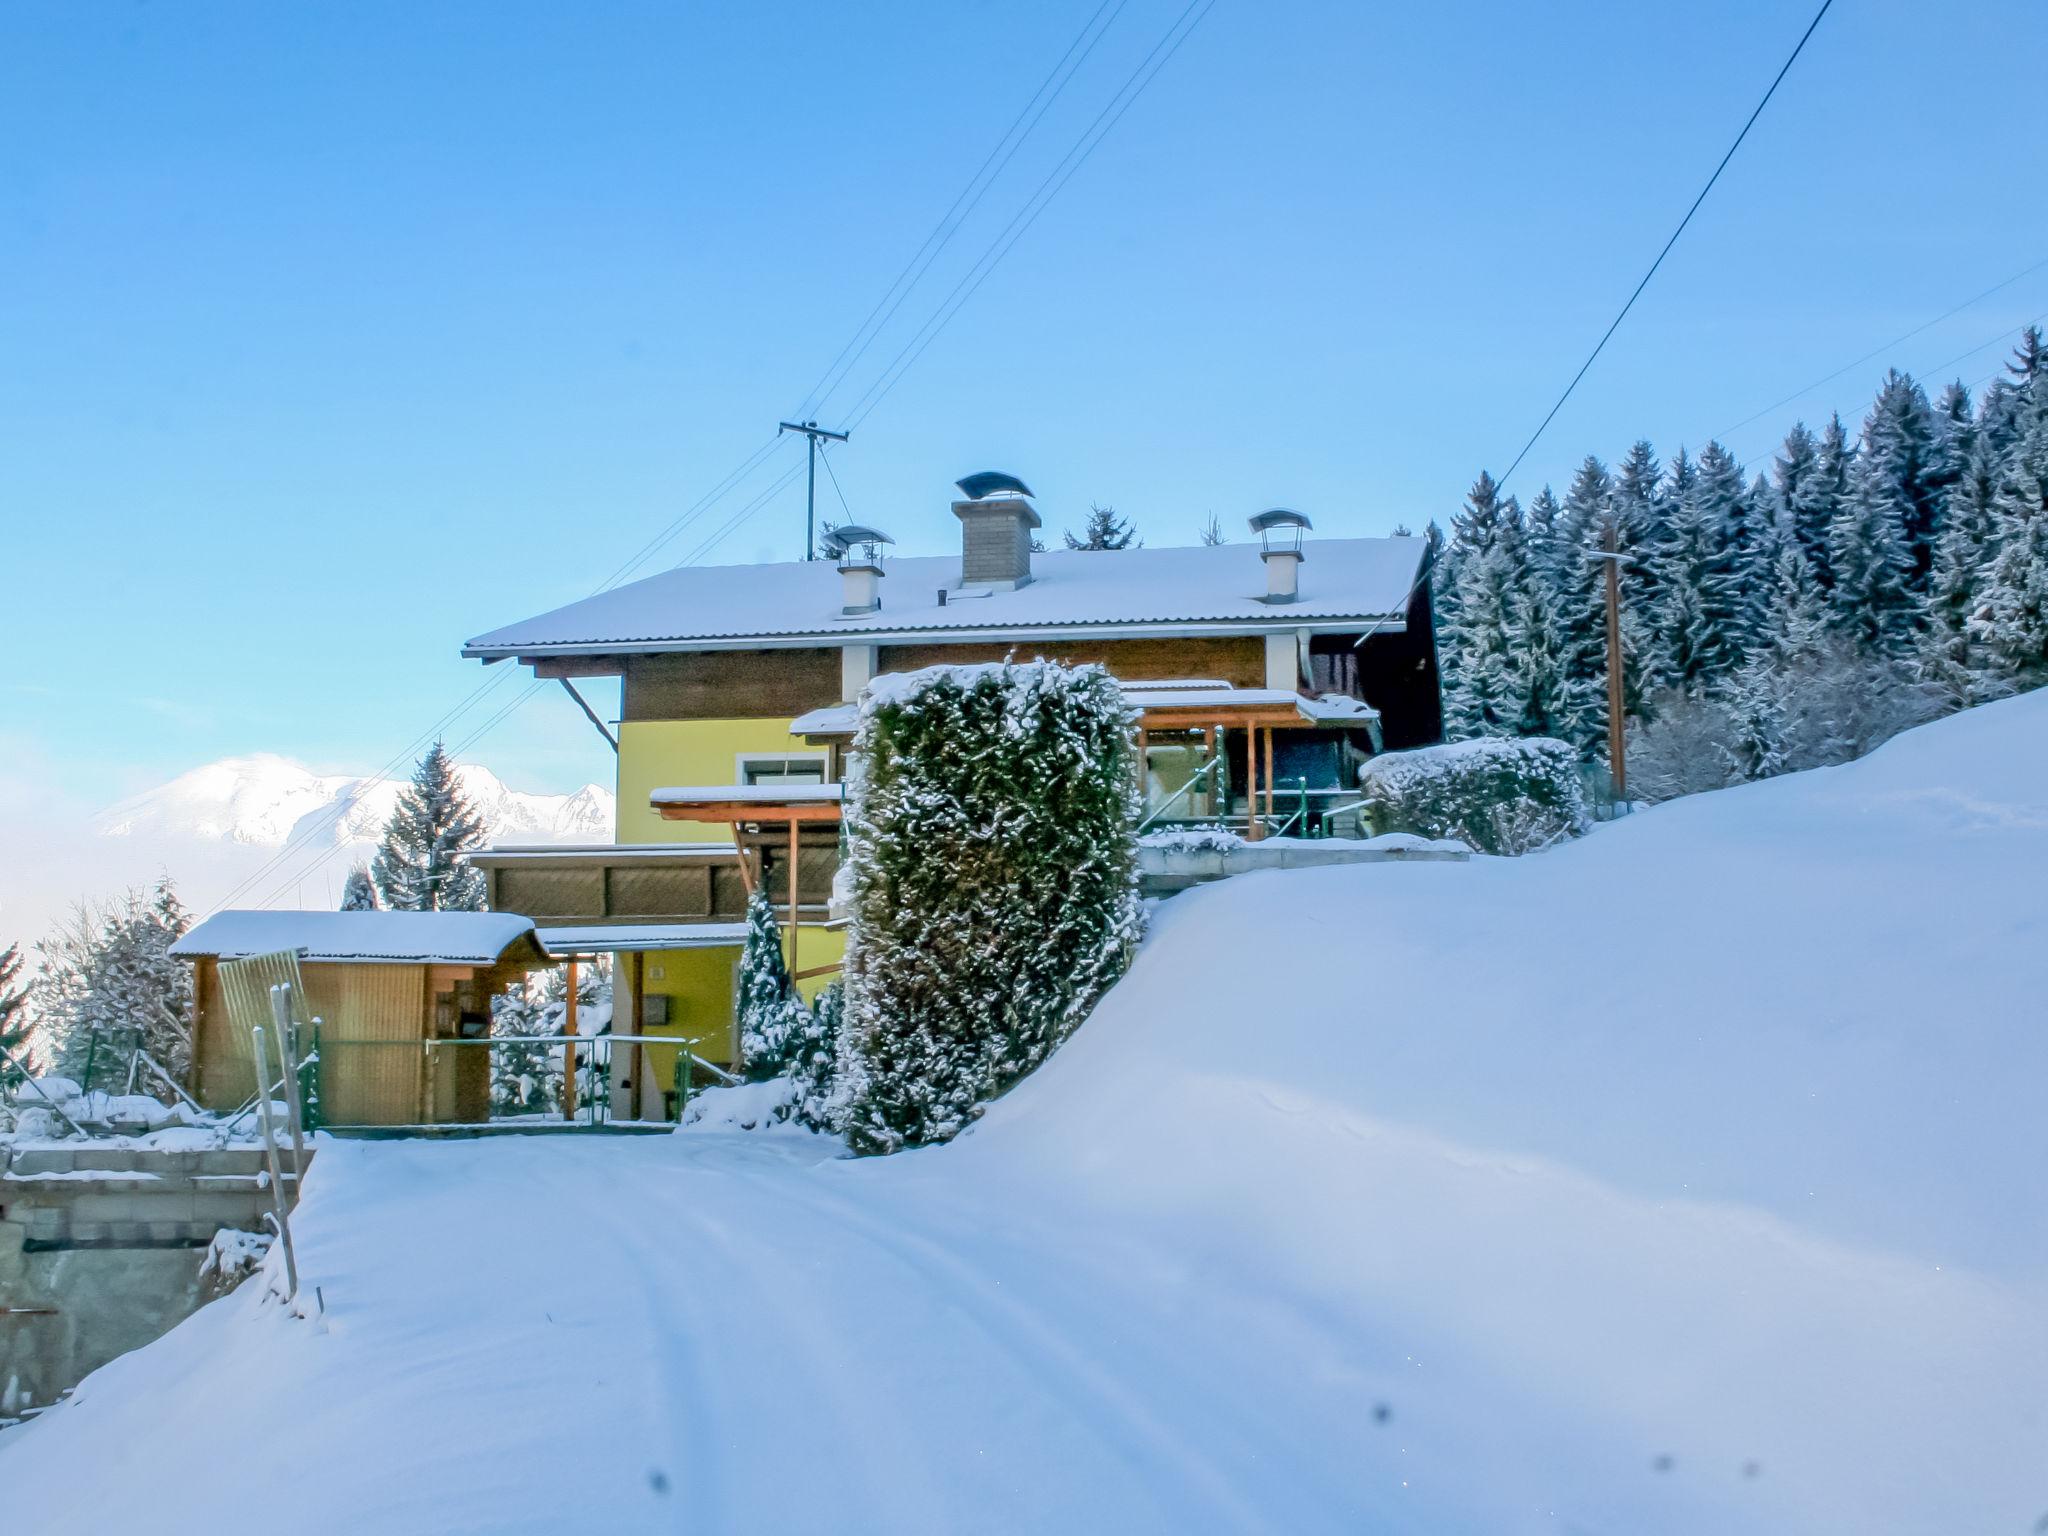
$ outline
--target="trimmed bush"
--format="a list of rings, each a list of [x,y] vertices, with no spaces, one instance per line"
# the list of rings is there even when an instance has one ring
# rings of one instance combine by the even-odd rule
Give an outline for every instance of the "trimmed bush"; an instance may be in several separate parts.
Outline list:
[[[1590,827],[1575,751],[1565,742],[1544,738],[1484,738],[1377,756],[1358,772],[1365,814],[1375,835],[1401,831],[1431,838],[1457,838],[1482,853],[1511,855],[1532,851],[1584,832]]]
[[[1041,1063],[1129,965],[1142,930],[1133,832],[1138,809],[1131,741],[1133,714],[1103,667],[1036,663],[938,667],[877,680],[865,694],[845,817],[852,892],[834,1118],[854,1150],[870,1153],[947,1140],[981,1114],[987,1102]]]

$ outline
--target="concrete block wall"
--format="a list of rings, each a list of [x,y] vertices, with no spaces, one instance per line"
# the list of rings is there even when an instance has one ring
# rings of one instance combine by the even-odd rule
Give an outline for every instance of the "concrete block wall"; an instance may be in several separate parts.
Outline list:
[[[100,1365],[167,1332],[207,1300],[198,1275],[207,1248],[221,1229],[260,1230],[272,1203],[262,1152],[253,1148],[174,1152],[87,1145],[14,1151],[0,1171],[0,1424],[52,1402]],[[287,1190],[295,1200],[298,1179],[287,1150],[283,1157]]]

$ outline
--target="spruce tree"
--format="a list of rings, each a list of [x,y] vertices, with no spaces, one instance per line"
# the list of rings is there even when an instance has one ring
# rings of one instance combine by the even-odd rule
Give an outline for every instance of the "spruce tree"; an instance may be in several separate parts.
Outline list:
[[[1898,548],[1905,591],[1916,597],[1925,593],[1938,527],[1939,506],[1933,481],[1936,430],[1933,412],[1924,392],[1911,376],[1890,369],[1863,426],[1856,493],[1864,500],[1863,516],[1887,521]]]
[[[1511,733],[1522,715],[1521,686],[1516,677],[1517,662],[1512,653],[1525,576],[1520,508],[1512,497],[1503,498],[1489,475],[1482,472],[1453,522],[1454,538],[1443,565],[1442,602],[1438,628],[1442,652],[1446,736],[1454,740]]]
[[[1723,658],[1721,667],[1732,669],[1746,656],[1759,619],[1755,570],[1759,537],[1757,515],[1739,463],[1723,445],[1711,440],[1700,454],[1692,493],[1710,554],[1701,578],[1701,596],[1713,633],[1713,650]]]
[[[1818,442],[1811,474],[1803,483],[1799,502],[1790,505],[1796,531],[1823,593],[1831,592],[1835,584],[1832,556],[1833,529],[1847,500],[1856,456],[1839,415],[1834,413]]]
[[[2048,681],[2048,401],[2028,404],[2024,435],[2016,442],[2001,473],[1993,504],[1997,525],[1997,551],[1986,575],[1984,637],[1989,654],[2005,676],[2024,688]]]
[[[1139,804],[1132,762],[1132,714],[1116,682],[1102,667],[1037,662],[931,668],[872,686],[864,697],[845,827],[852,894],[844,973],[846,1000],[834,1094],[836,1121],[857,1153],[948,1140],[979,1116],[987,1102],[1037,1066],[1086,1018],[1097,999],[1129,966],[1142,930],[1134,830]]]
[[[1832,610],[1837,627],[1863,654],[1893,656],[1902,655],[1912,638],[1912,606],[1907,589],[1908,556],[1901,543],[1896,486],[1884,464],[1873,464],[1859,456],[1854,467],[1852,484],[1830,530],[1829,559],[1833,573]]]
[[[367,865],[358,864],[352,868],[344,886],[339,909],[343,911],[366,911],[379,909],[376,888]]]
[[[408,787],[402,791],[371,866],[372,877],[383,906],[392,911],[484,911],[486,887],[482,872],[469,863],[469,855],[484,848],[486,838],[485,824],[462,790],[452,761],[438,740],[420,761]]]
[[[10,1088],[20,1077],[10,1060],[32,1070],[28,1057],[27,991],[25,987],[18,984],[23,966],[18,944],[9,944],[0,954],[0,1049],[8,1054],[0,1059],[0,1089]]]
[[[773,905],[765,892],[757,888],[748,902],[748,928],[740,960],[736,1013],[740,1036],[740,1063],[746,1075],[757,1081],[777,1076],[785,1069],[793,1033],[803,1011],[784,957],[783,941]]]
[[[1116,551],[1143,543],[1136,539],[1134,526],[1127,520],[1119,517],[1114,508],[1091,504],[1090,513],[1081,537],[1067,531],[1063,536],[1069,550]]]
[[[1614,522],[1613,482],[1599,459],[1589,454],[1576,473],[1565,497],[1554,547],[1551,580],[1556,596],[1560,684],[1553,734],[1573,744],[1587,760],[1597,760],[1606,748],[1607,708],[1604,562],[1596,558]]]
[[[1988,578],[1996,557],[1999,520],[1997,501],[1999,470],[1986,435],[1973,432],[1967,459],[1948,497],[1941,534],[1937,540],[1921,626],[1917,673],[1950,708],[1963,708],[2005,691],[1985,642],[1989,608],[1987,597]]]

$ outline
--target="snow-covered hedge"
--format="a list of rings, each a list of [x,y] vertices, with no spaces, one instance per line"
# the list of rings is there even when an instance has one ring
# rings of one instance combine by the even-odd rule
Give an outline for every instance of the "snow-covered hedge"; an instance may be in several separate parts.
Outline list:
[[[1486,738],[1381,755],[1367,762],[1358,773],[1365,814],[1375,834],[1403,832],[1430,838],[1457,838],[1483,853],[1519,855],[1586,831],[1590,825],[1575,752],[1566,743],[1548,738]]]
[[[851,903],[836,1097],[838,1125],[856,1151],[879,1152],[950,1138],[980,1114],[986,1102],[1039,1064],[1085,1018],[1101,993],[1127,969],[1142,931],[1133,830],[1138,809],[1131,743],[1132,713],[1115,681],[1102,667],[1035,663],[937,667],[876,680],[865,693],[846,817]]]

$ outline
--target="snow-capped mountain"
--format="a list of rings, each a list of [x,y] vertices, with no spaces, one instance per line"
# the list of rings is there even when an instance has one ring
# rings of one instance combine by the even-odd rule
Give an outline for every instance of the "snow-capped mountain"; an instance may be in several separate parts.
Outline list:
[[[379,837],[406,782],[400,779],[319,774],[297,762],[273,754],[255,754],[212,762],[107,809],[94,818],[94,830],[106,837],[185,838],[269,847],[374,843]],[[484,766],[462,763],[457,770],[464,792],[481,813],[494,841],[608,841],[613,833],[615,797],[610,790],[592,783],[568,795],[532,794],[510,789]]]

